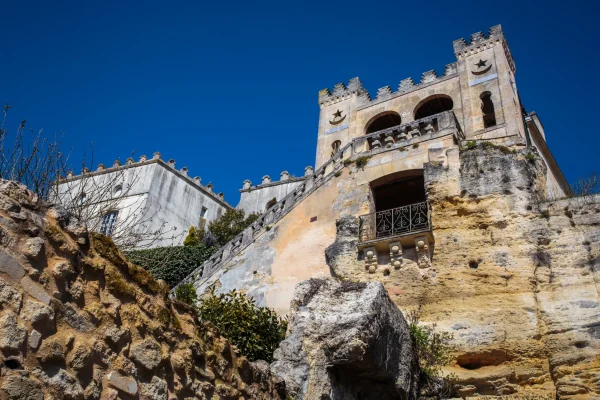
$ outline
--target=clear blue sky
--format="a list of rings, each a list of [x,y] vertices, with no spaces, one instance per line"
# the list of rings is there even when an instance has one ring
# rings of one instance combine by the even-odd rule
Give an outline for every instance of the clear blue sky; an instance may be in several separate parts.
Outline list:
[[[314,164],[318,116],[317,91],[358,75],[373,96],[380,86],[389,85],[395,90],[400,80],[411,76],[418,81],[422,72],[435,68],[441,75],[445,64],[455,61],[451,41],[502,23],[517,67],[517,84],[527,111],[536,111],[545,125],[549,145],[569,181],[598,168],[597,148],[600,143],[596,121],[598,103],[598,6],[590,2],[543,2],[361,1],[245,2],[65,1],[21,1],[3,2],[0,13],[3,36],[0,87],[0,102],[12,104],[10,123],[16,126],[21,119],[27,119],[28,126],[51,133],[64,131],[66,147],[73,147],[73,160],[80,158],[84,147],[94,141],[95,163],[111,164],[117,157],[123,161],[135,150],[135,158],[159,150],[165,159],[175,158],[179,169],[187,164],[192,176],[201,175],[204,185],[211,181],[234,206],[239,200],[238,190],[246,177],[256,184],[266,174],[277,180],[282,169],[301,176],[305,166]]]

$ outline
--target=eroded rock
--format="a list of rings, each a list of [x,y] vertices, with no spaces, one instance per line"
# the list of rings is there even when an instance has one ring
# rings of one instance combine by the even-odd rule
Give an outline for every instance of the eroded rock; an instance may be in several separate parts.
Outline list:
[[[275,352],[275,362],[270,366],[273,372],[284,379],[289,390],[300,399],[377,399],[416,398],[418,391],[418,370],[416,356],[413,352],[408,325],[401,313],[390,299],[382,284],[341,282],[331,279],[311,279],[297,285],[292,304],[292,314],[289,335]]]

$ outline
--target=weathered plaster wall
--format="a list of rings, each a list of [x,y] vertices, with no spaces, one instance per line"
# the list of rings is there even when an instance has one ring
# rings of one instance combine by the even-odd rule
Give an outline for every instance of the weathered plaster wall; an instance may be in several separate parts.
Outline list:
[[[161,241],[156,242],[153,246],[168,246],[182,244],[189,226],[199,226],[202,207],[208,208],[204,218],[207,223],[215,219],[231,206],[213,192],[209,186],[202,186],[187,176],[187,172],[178,171],[161,160],[154,159],[117,167],[113,170],[102,170],[64,180],[59,186],[59,197],[57,201],[67,205],[74,196],[79,196],[81,192],[86,192],[91,213],[100,217],[109,211],[118,211],[115,230],[124,224],[132,224],[132,221],[139,221],[140,229],[150,232],[157,231],[165,224],[166,233]],[[122,194],[116,196],[118,200],[114,200],[113,190],[119,184],[122,188]],[[98,197],[97,193],[106,193],[106,196]]]
[[[281,200],[300,185],[304,179],[293,179],[286,181],[273,182],[269,184],[262,185],[240,190],[241,194],[240,201],[236,208],[244,210],[246,214],[253,213],[264,213],[267,209],[267,205],[272,199]]]

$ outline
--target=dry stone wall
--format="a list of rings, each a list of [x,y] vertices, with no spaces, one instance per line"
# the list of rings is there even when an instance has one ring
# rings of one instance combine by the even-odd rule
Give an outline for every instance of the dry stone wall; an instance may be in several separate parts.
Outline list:
[[[143,270],[124,259],[109,239],[100,235],[90,235],[57,209],[48,209],[27,189],[13,182],[0,181],[0,399],[38,400],[47,399],[235,399],[284,399],[286,395],[283,381],[272,376],[266,362],[251,363],[211,327],[199,321],[186,305],[170,301],[167,296],[168,288]]]

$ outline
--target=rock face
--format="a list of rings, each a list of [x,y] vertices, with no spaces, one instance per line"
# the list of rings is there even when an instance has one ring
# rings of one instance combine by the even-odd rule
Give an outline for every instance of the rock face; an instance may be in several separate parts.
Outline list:
[[[525,158],[522,154],[492,149],[475,149],[461,152],[459,164],[446,167],[432,163],[425,165],[425,180],[428,200],[432,209],[432,232],[435,238],[431,265],[423,269],[406,257],[399,268],[386,275],[382,264],[375,273],[369,273],[357,251],[356,217],[338,219],[336,240],[326,251],[327,262],[334,276],[348,280],[382,282],[396,305],[403,311],[421,307],[421,320],[425,323],[436,323],[438,330],[452,334],[456,350],[453,361],[444,370],[457,377],[456,396],[472,396],[533,395],[564,399],[600,398],[600,294],[600,196],[547,202],[539,194],[545,192],[545,165],[536,157]]]
[[[312,279],[298,284],[294,296],[289,335],[275,352],[275,360],[271,366],[272,372],[284,378],[289,391],[299,399],[363,400],[416,399],[418,391],[418,369],[407,323],[380,283],[362,283],[342,282],[331,279]]]
[[[34,195],[22,186],[12,182],[0,181],[0,230],[5,240],[0,240],[0,400],[72,399],[77,400],[126,399],[150,400],[165,399],[285,399],[285,384],[260,363],[251,363],[213,329],[199,321],[189,306],[167,299],[168,288],[160,284],[145,271],[128,262],[107,237],[87,233],[63,212],[40,203]]]

